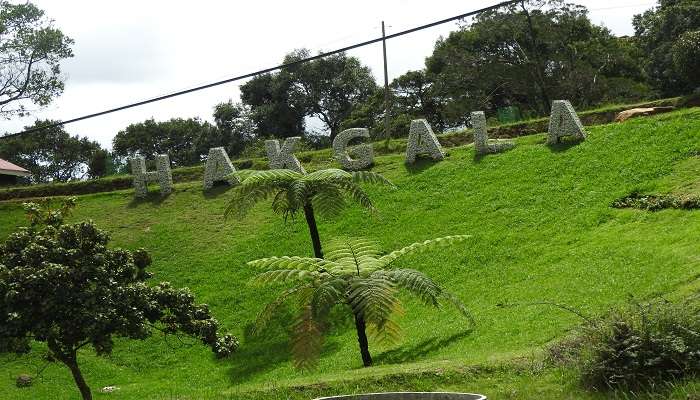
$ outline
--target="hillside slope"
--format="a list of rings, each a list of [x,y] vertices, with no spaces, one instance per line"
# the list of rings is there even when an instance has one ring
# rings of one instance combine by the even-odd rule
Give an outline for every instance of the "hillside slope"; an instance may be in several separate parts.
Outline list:
[[[255,315],[276,293],[246,284],[254,272],[244,262],[271,255],[312,255],[307,231],[303,220],[285,222],[262,204],[245,221],[225,221],[222,214],[228,197],[224,187],[203,195],[200,183],[179,184],[171,197],[134,201],[130,190],[81,196],[74,220],[91,218],[112,234],[114,245],[129,248],[146,247],[153,256],[154,281],[165,280],[193,289],[199,301],[206,302],[223,325],[241,338],[241,350],[230,359],[217,362],[206,348],[156,336],[148,341],[118,343],[111,359],[96,358],[90,350],[80,354],[86,376],[93,389],[109,385],[119,386],[118,399],[139,399],[170,395],[187,398],[280,386],[392,373],[408,368],[491,363],[531,354],[579,322],[573,315],[555,309],[539,307],[502,307],[498,305],[542,301],[565,303],[587,314],[598,314],[626,301],[629,294],[642,298],[671,293],[697,281],[700,271],[698,247],[700,212],[670,209],[656,212],[610,208],[613,201],[636,191],[652,191],[680,164],[700,154],[700,108],[655,117],[589,128],[589,140],[546,147],[543,134],[518,139],[515,150],[477,159],[471,146],[450,149],[449,157],[441,163],[424,162],[406,168],[400,155],[378,157],[375,168],[397,184],[397,190],[368,188],[381,214],[372,218],[354,207],[335,219],[319,221],[322,240],[341,235],[361,235],[376,239],[386,251],[432,237],[455,234],[472,234],[474,239],[458,246],[407,258],[403,264],[427,273],[459,295],[475,315],[479,326],[472,332],[451,309],[436,312],[407,298],[405,316],[400,319],[405,341],[391,348],[370,345],[378,366],[362,370],[351,321],[339,319],[326,345],[318,371],[303,374],[291,368],[286,332],[278,320],[262,337],[251,337],[246,332]],[[0,399],[70,399],[76,396],[69,372],[56,364],[44,370],[41,381],[29,389],[15,389],[12,378],[22,372],[34,373],[42,364],[40,350],[27,357],[1,356],[0,361]],[[24,222],[20,202],[0,202],[0,239]]]

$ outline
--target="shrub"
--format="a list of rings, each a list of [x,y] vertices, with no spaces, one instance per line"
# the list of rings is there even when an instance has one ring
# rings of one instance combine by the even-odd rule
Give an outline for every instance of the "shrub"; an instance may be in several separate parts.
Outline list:
[[[582,380],[585,386],[595,389],[634,389],[657,386],[660,382],[697,376],[700,371],[700,308],[697,303],[689,302],[682,304],[676,304],[663,301],[657,301],[647,304],[633,303],[629,308],[616,311],[603,318],[592,320],[588,323],[576,345],[580,347],[575,358],[581,371]]]
[[[612,205],[615,208],[634,208],[651,211],[657,211],[670,208],[691,210],[700,208],[700,198],[692,196],[670,195],[646,195],[635,192],[628,196],[614,201]]]

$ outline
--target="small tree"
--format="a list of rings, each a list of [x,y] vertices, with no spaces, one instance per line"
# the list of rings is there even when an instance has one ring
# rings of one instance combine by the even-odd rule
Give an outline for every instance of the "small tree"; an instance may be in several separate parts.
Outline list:
[[[336,306],[344,307],[354,315],[360,351],[364,366],[373,365],[365,330],[367,324],[377,340],[392,342],[399,338],[401,332],[392,317],[403,310],[398,295],[398,289],[403,289],[416,296],[429,306],[441,307],[441,299],[451,303],[465,316],[471,319],[465,306],[453,295],[445,291],[435,282],[423,273],[413,269],[396,268],[395,261],[403,256],[441,246],[447,246],[471,237],[462,235],[444,237],[413,244],[382,256],[377,245],[366,239],[337,240],[331,244],[325,258],[285,257],[274,257],[251,261],[249,265],[268,270],[255,277],[254,282],[264,284],[295,283],[293,287],[286,290],[276,299],[267,305],[258,316],[255,326],[257,331],[262,329],[279,308],[295,296],[300,310],[297,319],[293,321],[292,351],[297,368],[306,368],[315,366],[321,351],[323,330],[327,326],[331,310]]]
[[[58,29],[53,26],[53,21],[45,17],[44,12],[28,1],[14,4],[8,1],[0,1],[0,74],[0,116],[8,119],[14,116],[27,116],[27,104],[34,104],[43,108],[64,91],[64,78],[61,74],[60,65],[61,60],[74,56],[70,47],[74,41],[67,37]]]
[[[240,183],[233,191],[233,195],[226,210],[226,216],[236,214],[239,218],[245,216],[256,203],[272,198],[272,207],[275,212],[283,215],[285,219],[294,216],[303,211],[310,231],[315,257],[323,259],[323,253],[315,217],[315,210],[324,216],[336,216],[346,205],[345,196],[349,197],[366,209],[374,211],[371,200],[358,184],[362,182],[394,186],[380,174],[366,171],[349,172],[337,169],[320,170],[306,175],[290,170],[283,169],[258,171],[246,170],[236,172],[231,176]]]
[[[149,255],[142,249],[132,252],[120,249],[107,249],[109,235],[90,222],[64,224],[64,220],[76,201],[71,198],[59,208],[54,209],[34,203],[24,203],[31,224],[13,233],[0,247],[0,351],[29,351],[31,340],[46,342],[52,357],[66,365],[70,370],[83,399],[92,399],[91,392],[78,365],[78,350],[91,345],[99,356],[110,354],[113,346],[113,336],[142,340],[151,336],[154,328],[166,334],[184,333],[200,340],[211,348],[218,357],[226,357],[237,347],[237,339],[229,335],[218,336],[218,322],[211,316],[207,306],[195,304],[193,295],[186,289],[176,289],[166,282],[150,287],[145,282],[150,275],[145,269],[151,262]]]

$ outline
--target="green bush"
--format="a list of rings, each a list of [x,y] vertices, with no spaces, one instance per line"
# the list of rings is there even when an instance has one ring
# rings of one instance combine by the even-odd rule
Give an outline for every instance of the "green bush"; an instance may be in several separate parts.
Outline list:
[[[697,376],[700,371],[700,308],[696,301],[677,304],[661,301],[646,304],[633,303],[630,307],[614,312],[607,317],[590,321],[578,343],[579,348],[577,360],[585,386],[598,390],[613,389],[633,389],[655,387],[663,381],[669,381]]]
[[[691,196],[669,195],[646,195],[635,192],[627,196],[613,202],[612,206],[616,208],[634,208],[651,211],[657,211],[670,208],[691,210],[700,208],[700,198]]]

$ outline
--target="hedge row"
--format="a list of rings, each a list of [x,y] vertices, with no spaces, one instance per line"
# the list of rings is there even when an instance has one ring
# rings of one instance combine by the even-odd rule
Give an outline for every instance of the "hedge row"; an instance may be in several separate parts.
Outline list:
[[[0,190],[0,201],[5,200],[57,196],[78,195],[103,192],[107,192],[132,188],[133,180],[132,175],[119,175],[96,179],[61,183],[43,184],[17,187]],[[187,182],[203,180],[204,165],[178,168],[172,170],[173,179],[173,183]],[[237,160],[233,162],[237,169],[246,169],[253,168],[260,169],[264,168],[261,162],[249,160]]]

